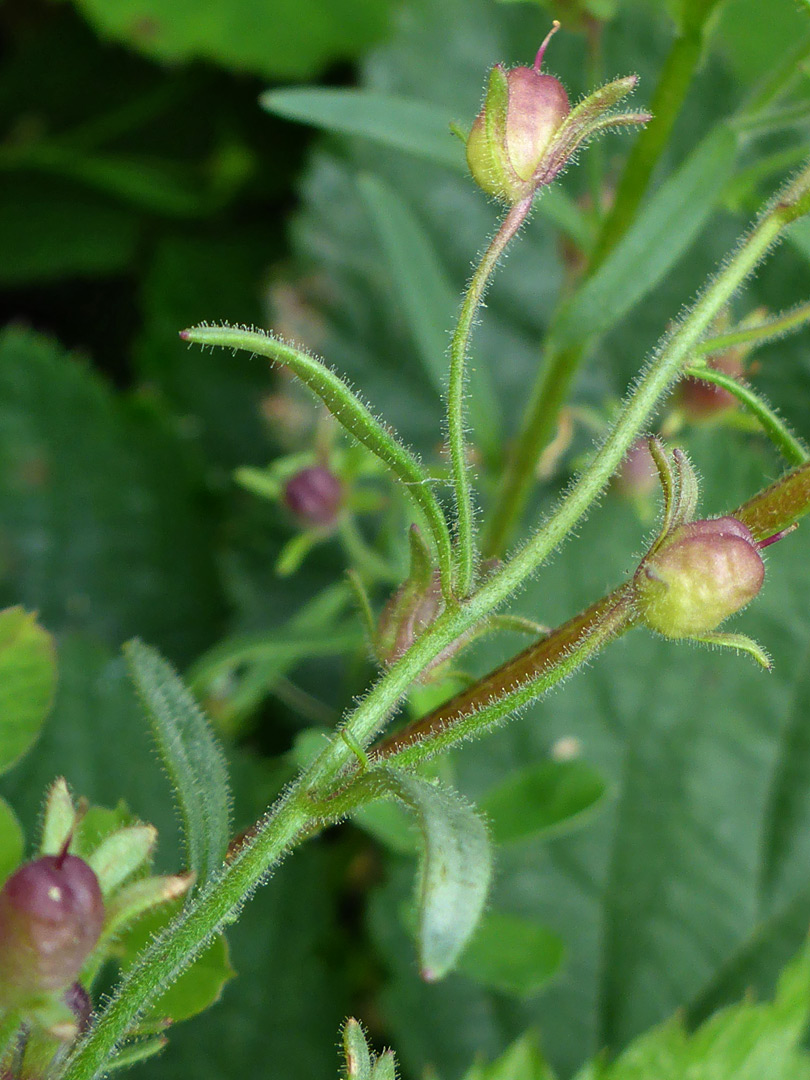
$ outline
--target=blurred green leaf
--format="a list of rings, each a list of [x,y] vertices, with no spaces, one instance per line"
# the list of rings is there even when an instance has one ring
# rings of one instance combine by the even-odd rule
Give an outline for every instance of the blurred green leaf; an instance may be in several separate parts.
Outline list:
[[[36,740],[51,706],[56,682],[56,661],[53,641],[49,633],[37,623],[36,616],[18,607],[0,611],[0,773],[8,770],[25,754]]]
[[[429,237],[416,216],[390,185],[372,174],[359,178],[359,186],[389,263],[399,299],[425,370],[438,395],[446,394],[449,365],[449,330],[457,316],[458,300]],[[473,429],[488,456],[496,457],[500,450],[500,407],[486,366],[472,357],[469,363],[468,408]]]
[[[489,824],[494,843],[509,843],[534,836],[552,836],[576,827],[588,820],[588,813],[600,804],[606,794],[606,785],[598,772],[584,761],[546,761],[513,773],[481,800],[481,810]]]
[[[222,935],[216,936],[196,959],[150,1007],[143,1020],[168,1018],[175,1022],[186,1020],[204,1011],[220,999],[224,986],[236,973],[231,965],[226,939]],[[144,916],[125,934],[119,944],[122,970],[126,971],[157,934],[166,927],[178,910],[178,904],[171,909],[164,906],[158,911]]]
[[[128,644],[126,650],[131,673],[152,729],[158,750],[173,787],[183,822],[189,869],[197,875],[197,885],[202,886],[222,867],[230,836],[230,787],[223,754],[206,719],[189,691],[168,663],[153,649],[136,640]]]
[[[687,1076],[692,1080],[808,1080],[810,1076],[810,1057],[803,1048],[810,1012],[810,950],[806,945],[801,955],[787,967],[780,980],[773,1003],[755,1004],[749,1000],[726,1009],[710,1019],[696,1032],[688,1034],[679,1016],[638,1039],[613,1063],[598,1062],[577,1073],[577,1080],[682,1080]]]
[[[194,0],[177,0],[169,6],[160,0],[74,0],[78,7],[100,34],[122,41],[151,57],[166,62],[203,59],[240,71],[250,71],[270,77],[300,78],[312,74],[329,61],[356,55],[381,35],[387,26],[391,5],[383,0],[276,0],[269,6],[260,0],[209,0],[203,11]]]
[[[458,970],[481,985],[500,992],[522,996],[529,996],[535,993],[558,972],[565,953],[564,945],[558,934],[543,926],[501,911],[491,910],[484,915],[458,963]]]
[[[534,1034],[529,1032],[518,1039],[495,1061],[490,1064],[477,1063],[464,1078],[464,1080],[554,1080],[553,1075],[543,1057]]]
[[[267,91],[260,99],[263,108],[279,116],[346,135],[361,136],[395,149],[456,169],[466,169],[464,151],[460,142],[450,131],[453,115],[447,108],[425,101],[365,90],[312,87],[291,87]]]
[[[0,886],[7,877],[22,861],[24,852],[24,837],[22,828],[14,812],[5,800],[0,797]]]
[[[238,922],[228,932],[230,952],[237,976],[226,988],[216,1009],[170,1032],[170,1051],[148,1065],[149,1080],[182,1080],[209,1075],[230,1076],[237,1062],[240,1075],[262,1077],[271,1075],[288,1080],[307,1080],[335,1075],[336,1034],[349,1011],[348,985],[333,894],[326,885],[332,866],[324,846],[315,841],[298,851],[277,875],[246,904]]]
[[[269,90],[261,97],[261,104],[266,110],[282,117],[350,136],[358,136],[438,165],[467,173],[466,156],[459,139],[450,131],[455,119],[448,108],[427,101],[396,96],[369,90],[349,90],[314,87]],[[593,241],[593,231],[586,216],[560,187],[548,187],[538,200],[539,210],[586,247]]]
[[[406,804],[414,813],[423,841],[417,898],[419,959],[422,976],[427,982],[434,982],[444,977],[453,967],[479,920],[487,895],[491,874],[491,852],[485,827],[472,808],[456,794],[425,780],[386,769],[369,774],[372,780]]]
[[[553,330],[554,340],[564,346],[608,330],[659,283],[695,239],[717,205],[723,190],[734,170],[739,142],[738,136],[730,126],[723,124],[707,136],[643,206],[631,227],[596,273],[575,295]]]
[[[116,205],[110,199],[88,192],[79,185],[33,174],[23,175],[13,173],[0,176],[0,282],[10,286],[52,280],[68,275],[85,276],[118,273],[131,262],[135,254],[139,230],[137,218],[131,211]]]
[[[117,397],[95,373],[47,339],[15,327],[0,334],[0,602],[20,603],[39,610],[44,623],[57,633],[66,628],[89,630],[115,645],[138,632],[181,661],[209,643],[219,624],[221,599],[211,545],[212,523],[201,493],[201,479],[191,469],[182,439],[145,403]]]

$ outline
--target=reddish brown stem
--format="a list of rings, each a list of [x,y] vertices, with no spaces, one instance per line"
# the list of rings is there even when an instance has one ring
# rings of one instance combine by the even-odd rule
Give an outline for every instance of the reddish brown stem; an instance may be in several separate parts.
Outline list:
[[[632,583],[625,583],[494,670],[473,685],[417,721],[394,733],[369,751],[372,761],[387,758],[414,744],[445,731],[459,721],[508,696],[518,689],[560,666],[590,638],[601,637],[602,644],[631,626],[634,618],[631,596]]]

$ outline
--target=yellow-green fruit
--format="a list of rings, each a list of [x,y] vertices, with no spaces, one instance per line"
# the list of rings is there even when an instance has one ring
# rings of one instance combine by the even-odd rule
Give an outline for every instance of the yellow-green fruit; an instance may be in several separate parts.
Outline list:
[[[759,593],[764,577],[764,565],[752,535],[742,523],[731,517],[692,522],[676,528],[654,554],[642,562],[635,579],[635,603],[639,616],[650,629],[670,638],[698,636],[712,632],[727,618],[747,605]]]

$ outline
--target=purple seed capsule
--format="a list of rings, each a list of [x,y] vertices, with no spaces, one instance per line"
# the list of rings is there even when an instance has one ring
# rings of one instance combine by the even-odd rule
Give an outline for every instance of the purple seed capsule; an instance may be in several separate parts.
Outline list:
[[[8,879],[0,892],[0,1004],[16,1004],[31,996],[67,990],[75,981],[84,963],[98,941],[104,920],[104,905],[98,879],[90,866],[78,857],[64,853],[56,856],[44,856],[21,867]]]

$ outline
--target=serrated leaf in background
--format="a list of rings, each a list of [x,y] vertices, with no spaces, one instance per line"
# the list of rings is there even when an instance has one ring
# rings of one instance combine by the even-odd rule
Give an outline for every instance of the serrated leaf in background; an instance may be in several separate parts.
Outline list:
[[[56,633],[71,628],[96,634],[116,646],[132,634],[141,634],[178,661],[187,660],[216,636],[222,609],[201,480],[191,472],[182,441],[148,406],[117,397],[103,380],[48,339],[13,327],[0,336],[0,597],[6,602],[26,604],[38,610],[43,624]]]

